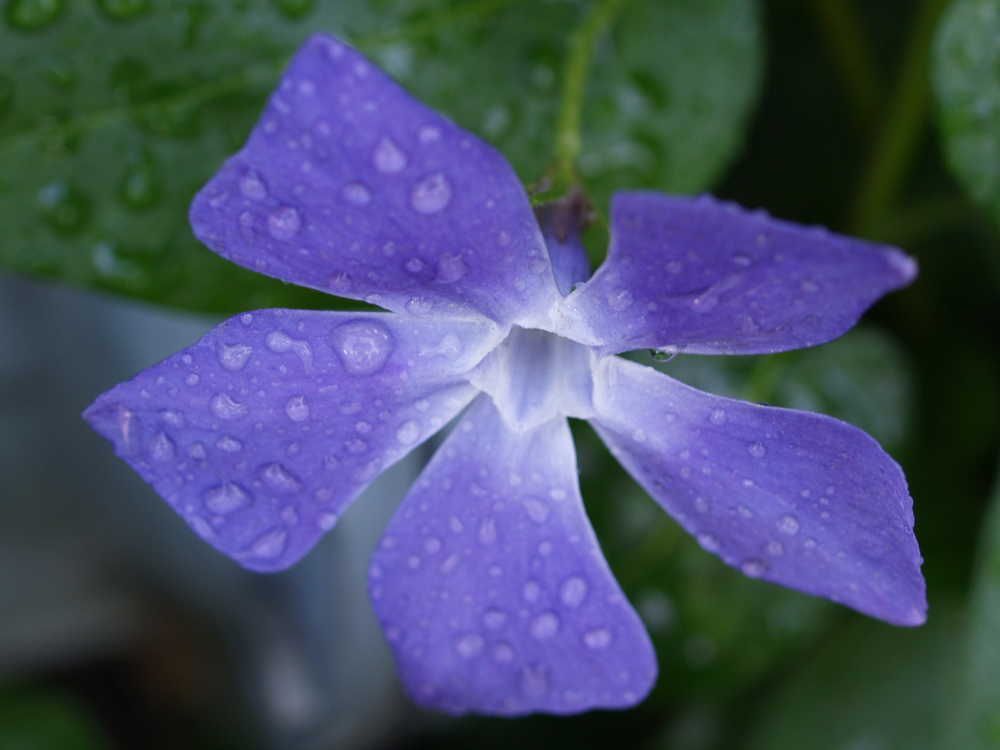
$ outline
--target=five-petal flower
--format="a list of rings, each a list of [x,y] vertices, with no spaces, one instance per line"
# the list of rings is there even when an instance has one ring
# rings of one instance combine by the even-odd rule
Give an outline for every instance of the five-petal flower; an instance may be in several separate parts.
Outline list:
[[[225,258],[284,280],[379,305],[389,313],[264,310],[235,316],[194,345],[100,396],[84,416],[204,539],[251,570],[280,570],[301,559],[375,476],[457,417],[457,423],[399,507],[371,561],[370,596],[413,699],[444,711],[515,714],[632,706],[652,688],[657,666],[649,638],[607,566],[582,506],[568,417],[587,419],[626,469],[704,548],[751,575],[825,597],[896,624],[921,624],[927,609],[909,495],[901,469],[867,434],[832,418],[707,395],[614,354],[638,348],[710,354],[775,352],[825,342],[845,332],[878,297],[913,280],[916,265],[900,251],[793,225],[707,198],[673,198],[651,193],[618,193],[611,210],[612,242],[607,260],[591,279],[572,201],[533,212],[514,172],[494,149],[418,103],[350,47],[320,34],[299,51],[246,145],[195,198],[190,217],[197,236]]]

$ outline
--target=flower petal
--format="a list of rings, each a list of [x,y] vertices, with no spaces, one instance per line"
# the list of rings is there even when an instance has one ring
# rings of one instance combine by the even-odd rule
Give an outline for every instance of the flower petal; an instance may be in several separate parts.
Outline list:
[[[917,274],[916,262],[897,249],[832,234],[822,228],[798,226],[704,196],[697,198],[668,197],[657,193],[617,193],[612,206],[612,239],[608,258],[587,284],[561,306],[570,321],[563,332],[585,343],[599,345],[602,354],[645,348],[708,354],[760,354],[813,346],[836,338],[852,327],[868,307],[886,293],[910,283]]]
[[[83,415],[96,430],[114,444],[117,452],[207,541],[251,570],[270,571],[286,568],[304,555],[374,477],[435,432],[471,401],[476,392],[462,376],[496,343],[497,333],[484,325],[416,322],[388,313],[345,313],[279,310],[265,310],[239,315],[215,328],[198,343],[100,396]]]
[[[195,234],[215,251],[241,265],[281,279],[418,317],[489,318],[502,324],[529,324],[551,306],[557,294],[543,239],[517,176],[499,152],[418,102],[352,48],[329,37],[316,34],[297,53],[247,143],[196,196],[190,215]]]
[[[446,440],[392,519],[372,562],[369,587],[374,607],[396,656],[402,681],[416,702],[445,711],[514,715],[537,711],[574,713],[597,707],[622,708],[639,703],[655,681],[656,661],[647,633],[612,576],[584,512],[577,482],[575,453],[566,420],[557,418],[533,431],[519,434],[508,431],[489,398],[481,395]]]
[[[619,461],[666,511],[699,540],[701,545],[744,573],[838,602],[897,625],[920,625],[926,618],[925,584],[919,569],[922,561],[913,531],[912,503],[901,469],[870,436],[855,427],[826,416],[747,403],[709,395],[683,385],[650,368],[611,356],[600,363],[595,386],[595,428]]]

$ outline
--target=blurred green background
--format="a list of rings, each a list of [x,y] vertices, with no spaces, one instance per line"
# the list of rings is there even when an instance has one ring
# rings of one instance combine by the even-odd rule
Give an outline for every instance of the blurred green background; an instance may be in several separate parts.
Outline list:
[[[0,36],[0,388],[0,748],[589,748],[858,750],[1000,748],[1000,488],[995,489],[1000,430],[1000,0],[20,0],[3,0]],[[915,630],[895,629],[832,604],[742,577],[705,552],[639,490],[585,425],[575,425],[585,501],[609,561],[654,638],[662,674],[653,695],[635,710],[565,718],[457,719],[416,711],[402,696],[363,593],[367,556],[420,461],[390,471],[298,568],[275,576],[253,576],[202,545],[77,416],[99,392],[195,340],[226,314],[267,306],[334,307],[339,301],[250,273],[217,258],[193,239],[185,215],[192,195],[243,142],[294,48],[319,29],[348,39],[426,102],[501,148],[528,187],[557,196],[578,176],[599,214],[587,240],[598,261],[605,245],[607,200],[615,189],[645,187],[680,193],[708,191],[780,217],[899,245],[921,262],[918,283],[876,305],[856,330],[822,348],[767,357],[640,359],[706,391],[837,415],[872,433],[903,466],[910,482],[930,599],[929,623]]]

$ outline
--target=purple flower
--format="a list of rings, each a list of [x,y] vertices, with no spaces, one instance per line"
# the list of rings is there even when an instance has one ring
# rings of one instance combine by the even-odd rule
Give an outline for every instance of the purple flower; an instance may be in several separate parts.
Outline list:
[[[391,312],[254,311],[235,316],[187,349],[100,396],[85,417],[204,539],[253,571],[278,571],[301,559],[375,476],[458,417],[457,423],[395,513],[370,565],[370,595],[407,689],[418,703],[443,710],[511,715],[632,706],[649,691],[656,677],[656,658],[644,628],[610,572],[583,509],[567,416],[587,420],[640,485],[708,550],[744,573],[828,598],[892,623],[913,626],[925,620],[926,602],[910,499],[901,469],[866,433],[829,417],[711,396],[614,354],[641,348],[708,354],[759,354],[815,345],[840,336],[878,297],[913,280],[916,264],[900,251],[793,225],[713,200],[634,192],[614,196],[609,257],[593,277],[578,238],[578,213],[570,200],[534,213],[514,172],[498,152],[414,100],[354,50],[326,36],[315,36],[297,54],[247,144],[196,197],[190,215],[195,232],[210,248],[239,264],[290,282],[379,305]]]

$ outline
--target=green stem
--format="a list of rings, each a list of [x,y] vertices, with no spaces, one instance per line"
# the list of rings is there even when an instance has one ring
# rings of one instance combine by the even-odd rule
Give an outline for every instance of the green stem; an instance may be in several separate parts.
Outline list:
[[[569,42],[569,48],[562,80],[560,105],[556,120],[554,152],[554,164],[550,174],[554,189],[563,192],[576,181],[575,165],[582,148],[581,121],[584,95],[595,43],[611,24],[626,0],[600,0],[592,8],[590,13],[574,31]]]
[[[851,0],[815,0],[814,5],[820,32],[824,35],[836,68],[842,79],[842,83],[857,126],[863,131],[869,131],[876,118],[882,98],[882,82],[855,3]]]
[[[930,48],[938,20],[948,0],[924,0],[918,9],[900,73],[877,141],[855,204],[852,225],[852,233],[868,236],[894,203],[905,179],[908,165],[926,123],[930,97],[928,75]]]

